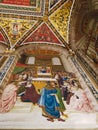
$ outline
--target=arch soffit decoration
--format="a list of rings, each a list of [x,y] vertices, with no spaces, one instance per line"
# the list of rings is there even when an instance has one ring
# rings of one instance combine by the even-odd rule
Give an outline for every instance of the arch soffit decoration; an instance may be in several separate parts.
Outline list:
[[[63,54],[63,55],[67,56],[68,55],[68,51],[67,48],[61,46],[49,44],[44,44],[46,43],[40,44],[36,43],[34,44],[27,44],[29,45],[19,47],[13,54],[15,54],[19,56],[20,56],[25,53],[27,52],[25,51],[39,50],[45,50],[51,52],[51,51],[56,52],[57,55],[59,56]]]

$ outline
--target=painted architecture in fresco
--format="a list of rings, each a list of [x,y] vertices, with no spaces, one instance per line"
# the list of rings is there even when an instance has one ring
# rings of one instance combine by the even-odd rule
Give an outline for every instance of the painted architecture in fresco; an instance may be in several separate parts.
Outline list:
[[[97,6],[97,2],[88,0],[77,0],[79,1],[71,0],[0,0],[0,129],[48,129],[46,128],[55,129],[97,129],[98,127],[98,16],[96,15],[98,10]]]

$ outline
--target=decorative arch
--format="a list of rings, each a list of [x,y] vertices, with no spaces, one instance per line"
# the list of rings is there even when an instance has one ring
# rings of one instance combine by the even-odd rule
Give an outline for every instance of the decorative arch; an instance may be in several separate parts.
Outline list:
[[[26,49],[27,50],[38,49],[36,50],[40,49],[49,50],[58,52],[59,55],[67,53],[65,54],[69,53],[68,52],[67,48],[63,47],[64,46],[59,46],[54,44],[50,44],[40,43],[42,44],[38,43],[34,43],[32,44],[28,44],[24,46],[22,46],[18,48],[17,49],[14,53],[20,55],[24,53]]]

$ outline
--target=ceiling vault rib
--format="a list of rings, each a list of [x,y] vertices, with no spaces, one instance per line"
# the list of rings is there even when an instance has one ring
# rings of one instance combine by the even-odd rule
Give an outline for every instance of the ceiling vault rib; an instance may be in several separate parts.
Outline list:
[[[49,0],[45,0],[45,16],[49,15],[48,14],[49,8]]]

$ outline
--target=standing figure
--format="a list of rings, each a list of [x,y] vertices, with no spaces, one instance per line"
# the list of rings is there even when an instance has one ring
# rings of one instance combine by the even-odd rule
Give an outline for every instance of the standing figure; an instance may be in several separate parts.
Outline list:
[[[62,92],[64,100],[65,102],[67,99],[67,97],[69,93],[67,86],[64,86],[63,84],[62,88]]]
[[[63,83],[64,83],[62,86],[62,93],[64,100],[65,102],[66,100],[66,104],[69,104],[70,103],[70,99],[73,94],[71,90],[71,86],[68,81],[64,81]]]
[[[47,115],[47,119],[48,121],[52,121],[53,123],[54,119],[57,119],[59,121],[64,121],[64,120],[60,118],[60,108],[59,99],[57,102],[57,90],[54,82],[48,82],[46,88],[45,86],[42,90],[41,97],[38,103],[41,108],[42,108],[42,110],[45,114],[46,117]]]
[[[14,107],[17,97],[17,90],[18,88],[15,82],[11,82],[13,83],[8,84],[4,90],[0,100],[0,113],[4,113],[9,111]]]
[[[60,72],[57,72],[54,77],[58,82],[59,87],[61,87],[63,85],[63,81],[62,76]]]

